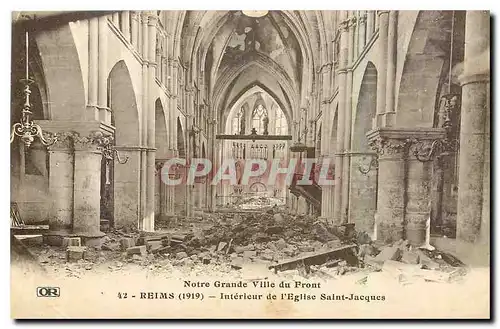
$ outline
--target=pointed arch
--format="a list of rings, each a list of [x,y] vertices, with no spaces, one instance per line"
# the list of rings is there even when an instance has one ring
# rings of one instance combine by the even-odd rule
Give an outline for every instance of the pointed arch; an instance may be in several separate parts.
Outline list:
[[[116,127],[115,134],[116,145],[136,146],[141,144],[140,129],[140,120],[135,93],[130,73],[125,61],[121,60],[115,64],[110,73],[108,79],[108,105],[111,109],[112,113],[112,123]]]
[[[168,135],[166,118],[163,106],[160,97],[155,102],[155,138],[156,158],[161,159],[166,159],[168,154]]]
[[[228,119],[233,111],[241,106],[243,102],[245,102],[248,97],[258,92],[262,92],[267,93],[267,95],[275,101],[283,112],[285,116],[288,126],[292,119],[289,113],[286,108],[283,108],[283,104],[280,100],[270,89],[263,85],[257,82],[255,82],[250,84],[233,98],[231,105],[227,107],[225,111],[222,111],[221,115],[221,119],[219,128],[221,132],[222,131],[228,132],[230,128],[228,123]],[[253,107],[249,109],[251,114]],[[288,127],[288,131],[291,132],[290,127]],[[252,117],[247,115],[248,119]]]
[[[184,134],[185,134],[181,121],[180,117],[177,117],[177,144],[178,154],[180,158],[185,158],[186,156],[186,146]]]
[[[376,115],[377,81],[377,71],[374,64],[372,62],[368,62],[362,80],[360,88],[353,129],[352,136],[352,150],[356,152],[364,152],[369,150],[368,146],[368,142],[366,138],[366,133],[372,129],[372,120]]]
[[[35,39],[37,43],[46,84],[47,94],[50,95],[49,111],[51,119],[56,120],[81,121],[89,120],[85,117],[86,95],[80,61],[73,34],[72,34],[69,23],[56,29],[44,30],[37,33]]]
[[[439,90],[440,79],[446,63],[446,54],[449,47],[452,15],[452,11],[420,11],[413,30],[406,55],[400,80],[399,92],[397,98],[396,125],[402,127],[432,127],[434,119],[434,113]]]

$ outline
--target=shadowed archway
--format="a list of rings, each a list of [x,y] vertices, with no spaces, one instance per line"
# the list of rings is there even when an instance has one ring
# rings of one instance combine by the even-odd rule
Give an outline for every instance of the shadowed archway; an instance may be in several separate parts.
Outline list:
[[[109,75],[108,82],[108,105],[112,112],[112,123],[115,127],[115,140],[116,148],[122,153],[127,155],[129,159],[125,164],[121,164],[109,163],[115,169],[110,171],[114,176],[112,180],[114,185],[113,190],[114,207],[114,214],[113,218],[115,227],[138,227],[139,223],[141,159],[140,152],[140,124],[136,99],[129,70],[124,61],[119,61],[112,69]]]

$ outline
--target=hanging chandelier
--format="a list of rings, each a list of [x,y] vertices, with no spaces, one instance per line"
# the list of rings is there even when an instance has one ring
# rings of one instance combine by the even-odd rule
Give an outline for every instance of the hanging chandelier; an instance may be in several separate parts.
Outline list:
[[[26,65],[25,78],[20,80],[24,85],[24,104],[22,109],[20,122],[15,123],[12,127],[10,141],[12,143],[16,136],[20,137],[26,147],[29,147],[37,136],[42,144],[46,146],[52,145],[56,141],[56,137],[51,138],[43,136],[42,128],[32,120],[32,106],[30,103],[30,96],[31,92],[30,85],[35,81],[29,78],[29,36],[27,30],[25,33],[25,55]]]

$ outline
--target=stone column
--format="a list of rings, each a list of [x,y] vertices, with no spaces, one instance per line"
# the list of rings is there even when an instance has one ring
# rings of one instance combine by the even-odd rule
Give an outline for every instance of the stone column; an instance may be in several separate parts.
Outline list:
[[[161,77],[161,81],[164,86],[167,86],[167,69],[168,63],[167,65],[168,60],[166,56],[162,54],[161,59],[161,73],[162,71]]]
[[[119,29],[120,28],[119,23],[119,15],[121,15],[117,12],[116,12],[112,14],[112,21],[115,26]]]
[[[330,223],[333,217],[334,203],[334,186],[332,185],[323,185],[322,188],[322,193],[321,214],[321,218],[325,221]]]
[[[378,170],[377,153],[355,151],[350,153],[351,165],[350,175],[349,204],[349,222],[355,223],[356,229],[363,230],[368,233],[372,233],[374,228],[374,220],[377,207],[377,186]]]
[[[343,150],[344,156],[343,154],[342,177],[342,203],[341,207],[342,223],[348,223],[349,201],[349,192],[350,160],[351,138],[352,114],[352,92],[353,72],[352,67],[354,60],[355,53],[354,52],[354,25],[356,24],[355,17],[351,17],[350,22],[349,36],[348,67],[346,78],[345,107],[345,129]]]
[[[72,227],[73,209],[74,164],[73,147],[71,139],[65,136],[60,136],[57,142],[48,147],[49,153],[49,191],[52,202],[49,220],[49,227],[51,231],[69,233]]]
[[[177,148],[177,121],[176,117],[178,96],[178,85],[177,81],[178,71],[178,60],[170,59],[169,63],[171,75],[169,82],[169,88],[172,94],[171,99],[171,111],[169,111],[170,119],[170,132],[171,130],[170,149],[176,152]]]
[[[87,110],[88,112],[87,119],[99,121],[98,96],[99,58],[99,19],[95,17],[90,19],[89,20],[89,46],[88,50],[89,56],[88,87]]]
[[[376,238],[384,242],[396,241],[400,239],[408,239],[411,244],[418,247],[422,246],[426,240],[426,228],[427,222],[430,217],[431,206],[430,199],[430,186],[432,171],[432,161],[434,156],[442,151],[439,143],[444,140],[445,130],[441,128],[392,128],[384,127],[368,132],[367,136],[372,147],[378,154],[378,189],[377,212],[375,224]]]
[[[444,129],[432,128],[422,128],[410,134],[411,134],[413,139],[409,148],[409,152],[407,160],[406,194],[405,223],[406,221],[405,233],[405,237],[412,245],[417,247],[425,245],[426,239],[426,229],[431,213],[431,182],[433,179],[433,164],[434,156],[438,150],[434,149],[434,153],[430,155],[434,142],[444,140],[445,134]]]
[[[338,86],[339,90],[338,95],[339,102],[338,107],[338,112],[337,143],[335,159],[335,182],[334,219],[333,217],[334,223],[339,224],[342,219],[342,209],[343,159],[345,128],[346,104],[346,80],[348,60],[348,47],[349,43],[348,38],[349,19],[348,19],[345,11],[341,11],[341,16],[342,20],[339,27],[340,31],[340,46],[338,78]]]
[[[375,29],[375,11],[371,10],[369,10],[368,12],[367,10],[366,27],[367,25],[366,40],[368,41],[371,39]]]
[[[220,145],[219,141],[216,141],[216,120],[209,119],[209,126],[210,136],[209,141],[210,145],[209,149],[210,159],[212,162],[212,169],[208,177],[209,190],[208,209],[211,212],[215,212],[217,203],[216,202],[217,187],[211,184],[215,175],[217,169],[218,163],[217,157],[219,149],[220,149]]]
[[[168,185],[166,185],[166,190],[165,188],[166,196],[166,216],[171,217],[175,215],[174,207],[175,205],[175,190],[174,186]]]
[[[165,160],[160,159],[156,159],[155,166],[155,176],[157,184],[159,184],[158,194],[159,194],[158,200],[159,202],[159,207],[155,207],[159,211],[158,215],[161,220],[167,219],[167,207],[168,209],[167,202],[167,185],[163,182],[162,175],[162,171]]]
[[[478,240],[481,235],[487,243],[489,239],[489,150],[490,146],[489,125],[490,107],[489,103],[490,75],[489,55],[490,21],[489,11],[467,11],[466,18],[465,41],[465,51],[463,67],[463,74],[459,77],[462,87],[462,101],[460,139],[459,172],[457,222],[457,238],[465,241],[474,242]],[[482,212],[486,209],[486,215]]]
[[[192,144],[192,138],[196,138],[194,136],[190,136],[190,131],[193,126],[193,114],[186,114],[185,131],[185,137],[186,145],[185,149],[186,153],[186,158],[191,159],[193,155]],[[186,217],[189,218],[193,216],[193,208],[194,204],[193,195],[194,184],[192,185],[187,185],[186,183],[185,190],[185,207]],[[187,91],[188,96],[187,98],[188,100],[186,108],[186,112],[188,112],[190,107],[192,106],[191,102],[192,98],[192,90]],[[188,171],[189,167],[187,165],[184,175],[187,176]]]
[[[358,27],[358,54],[359,54],[363,51],[366,44],[367,25],[366,27],[367,14],[365,10],[361,10],[359,14]]]
[[[332,161],[334,156],[331,151],[331,132],[329,129],[329,122],[333,121],[333,110],[330,102],[329,101],[330,95],[331,75],[333,75],[333,64],[323,67],[323,75],[322,84],[323,90],[322,95],[323,97],[322,102],[323,108],[322,112],[323,120],[321,135],[321,143],[320,156],[318,160],[318,165],[322,166],[324,159],[329,159]],[[322,192],[321,199],[321,219],[326,222],[331,222],[333,218],[334,206],[334,191],[335,189],[333,185],[321,185]],[[330,166],[334,164],[331,161]],[[336,127],[332,127],[334,130]]]
[[[139,16],[137,12],[136,11],[132,11],[131,14],[131,41],[133,46],[137,49],[138,49],[138,44],[139,30],[138,32],[139,26]]]
[[[115,146],[119,152],[127,155],[129,160],[124,164],[116,164],[114,168],[114,214],[115,228],[121,228],[125,227],[132,228],[137,228],[140,222],[141,198],[141,183],[140,179],[141,175],[141,161],[142,147],[138,146]]]
[[[148,101],[149,97],[148,88],[149,85],[148,80],[148,43],[147,36],[148,28],[147,24],[148,20],[147,16],[147,12],[142,11],[138,13],[139,24],[138,28],[139,34],[137,50],[143,56],[142,69],[142,97],[141,102],[142,114],[141,137],[140,160],[140,195],[139,220],[138,225],[139,229],[143,229],[144,222],[147,216],[147,186],[148,166],[148,158],[147,154],[148,144],[148,114],[149,108]]]
[[[102,134],[94,133],[85,137],[78,136],[74,138],[74,198],[73,233],[81,237],[86,245],[100,244],[100,238],[105,235],[100,230],[100,202],[101,164],[102,154],[100,146],[101,142]]]
[[[397,241],[404,238],[404,220],[405,198],[405,170],[406,172],[405,160],[407,156],[408,148],[407,138],[398,131],[380,128],[367,132],[367,137],[372,148],[377,152],[378,156],[379,169],[378,172],[377,211],[375,222],[374,238],[385,243]]]
[[[155,73],[156,67],[155,60],[156,38],[156,30],[157,17],[154,12],[148,12],[144,19],[147,17],[147,30],[147,36],[144,40],[146,44],[145,49],[144,58],[147,59],[147,96],[146,100],[147,114],[147,122],[146,126],[147,132],[147,162],[146,185],[146,214],[143,223],[143,229],[146,231],[154,231],[154,220],[155,216],[154,212],[155,176],[155,155],[156,151],[155,146],[155,104],[154,97]]]
[[[108,107],[107,100],[108,79],[107,64],[108,45],[107,36],[108,30],[107,19],[106,15],[99,18],[99,38],[98,53],[99,51],[98,60],[98,98],[99,116],[99,120],[107,124],[111,124],[111,112]]]
[[[129,42],[131,41],[130,28],[130,11],[122,11],[121,14],[122,19],[121,22],[121,30],[126,40]]]
[[[397,18],[398,12],[393,10],[389,12],[388,34],[387,43],[387,69],[385,103],[385,112],[382,124],[385,127],[389,127],[394,125],[395,111],[395,94],[396,86],[395,88],[397,48]]]
[[[389,11],[378,11],[379,19],[379,35],[378,40],[379,54],[379,58],[377,71],[380,73],[377,76],[377,101],[376,112],[377,114],[372,127],[374,129],[377,127],[383,127],[382,120],[384,112],[385,114],[386,102],[387,63],[387,45],[388,39]]]
[[[488,112],[486,115],[485,131],[484,146],[484,158],[483,181],[483,199],[482,206],[483,204],[482,212],[481,225],[479,235],[479,243],[490,244],[490,182],[491,184],[490,175],[490,147],[491,143],[490,138],[490,116],[489,111],[490,107],[489,100],[490,99],[489,90],[486,97],[487,101],[487,106]]]

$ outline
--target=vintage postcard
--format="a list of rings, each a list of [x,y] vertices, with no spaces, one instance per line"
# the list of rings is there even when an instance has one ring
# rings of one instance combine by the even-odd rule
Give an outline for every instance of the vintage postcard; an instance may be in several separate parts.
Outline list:
[[[12,12],[12,33],[10,222],[11,238],[11,316],[17,319],[128,318],[185,319],[304,319],[490,319],[490,11],[305,10],[119,11]]]

